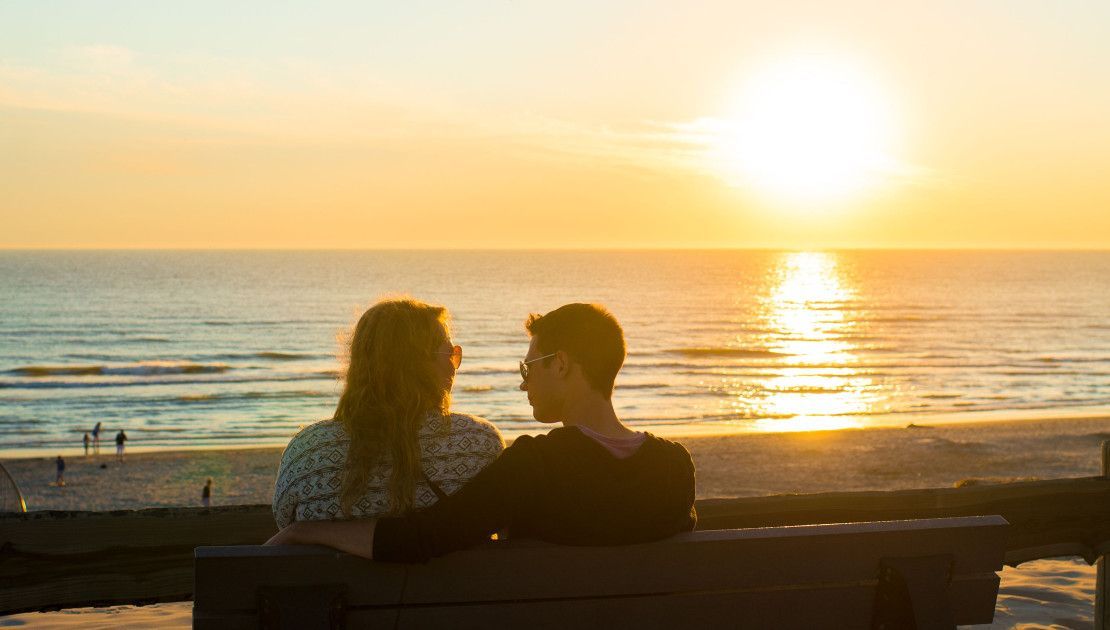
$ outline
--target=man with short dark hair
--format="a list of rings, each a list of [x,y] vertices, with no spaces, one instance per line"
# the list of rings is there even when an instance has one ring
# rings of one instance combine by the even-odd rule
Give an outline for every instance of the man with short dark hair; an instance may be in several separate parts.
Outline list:
[[[569,356],[573,356],[582,370],[583,379],[597,392],[611,398],[616,376],[623,364],[626,354],[626,348],[622,329],[614,316],[601,305],[576,303],[563,306],[543,316],[532,314],[526,322],[526,328],[532,337],[534,349],[546,356],[562,350]],[[550,359],[544,358],[545,366]]]
[[[525,325],[532,337],[527,356],[520,362],[521,390],[526,392],[537,421],[563,424],[543,436],[522,436],[456,493],[425,509],[400,517],[358,521],[297,521],[280,531],[267,544],[322,544],[368,558],[406,562],[421,561],[486,541],[494,532],[507,531],[510,537],[536,538],[554,543],[580,545],[611,545],[650,542],[692,529],[697,519],[694,510],[694,469],[688,453],[681,445],[626,427],[617,416],[611,401],[615,379],[625,359],[625,343],[620,325],[608,310],[593,304],[569,304],[542,316],[532,315]]]

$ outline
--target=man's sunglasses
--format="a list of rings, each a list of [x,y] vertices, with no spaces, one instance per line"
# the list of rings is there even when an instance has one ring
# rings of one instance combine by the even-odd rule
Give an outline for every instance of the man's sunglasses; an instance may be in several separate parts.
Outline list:
[[[450,352],[437,351],[433,354],[442,355],[449,355],[451,362],[455,369],[459,369],[461,365],[463,353],[461,346],[455,345]]]
[[[528,381],[529,369],[529,364],[538,361],[555,356],[558,353],[552,353],[547,355],[526,361],[519,362],[519,369],[521,377],[524,381]]]

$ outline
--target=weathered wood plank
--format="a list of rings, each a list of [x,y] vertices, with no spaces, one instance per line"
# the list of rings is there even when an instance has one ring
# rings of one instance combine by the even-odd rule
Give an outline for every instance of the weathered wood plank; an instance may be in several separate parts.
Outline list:
[[[369,571],[365,560],[322,547],[232,547],[202,547],[197,549],[196,558],[204,561],[196,563],[195,599],[208,602],[211,609],[234,610],[255,599],[258,582],[281,587],[315,585],[323,581],[348,584],[347,599],[366,606],[377,606],[401,603],[406,580],[405,565],[378,563]],[[264,568],[265,574],[256,573],[260,568]]]
[[[230,506],[209,509],[199,508],[161,508],[132,511],[94,512],[68,511],[48,511],[0,515],[0,531],[3,543],[10,543],[22,552],[55,555],[86,554],[124,547],[131,548],[187,547],[191,558],[192,548],[203,545],[259,544],[277,532],[269,506]]]
[[[654,544],[602,548],[547,546],[518,547],[510,542],[455,553],[409,569],[404,601],[410,604],[561,598],[614,597],[652,592],[763,588],[819,582],[875,581],[879,557],[934,554],[951,553],[957,557],[956,574],[989,574],[1001,568],[1006,522],[993,516],[970,519],[940,519],[911,523],[892,522],[828,526],[808,526],[683,534]],[[376,565],[365,566],[372,574]]]
[[[616,599],[588,599],[546,602],[500,603],[470,606],[421,607],[401,610],[395,628],[408,629],[517,627],[558,629],[576,627],[663,629],[678,628],[712,628],[721,627],[759,629],[836,627],[847,630],[871,628],[870,617],[859,612],[871,610],[876,592],[872,585],[831,585],[825,588],[678,594]],[[949,595],[956,613],[955,622],[961,625],[989,623],[993,616],[998,583],[996,579],[955,584]]]
[[[192,567],[194,547],[209,545],[250,545],[262,543],[276,531],[269,505],[211,508],[178,508],[115,512],[36,512],[0,516],[0,614],[86,605],[182,599],[193,591]],[[999,514],[1011,523],[1006,561],[1009,565],[1052,555],[1081,555],[1089,561],[1110,550],[1110,480],[1094,477],[981,486],[890,492],[834,493],[698,501],[699,529],[727,529],[837,522],[853,522]],[[64,575],[92,585],[108,575],[133,575],[135,581],[118,585],[110,600],[52,586]],[[179,577],[167,581],[146,579],[153,567]]]
[[[868,625],[874,605],[881,559],[908,555],[942,555],[955,558],[947,589],[951,613],[961,623],[983,623],[991,620],[1003,555],[1006,522],[998,517],[970,517],[921,521],[805,526],[770,529],[693,532],[652,544],[621,547],[568,547],[500,542],[437,559],[425,565],[396,565],[368,562],[320,548],[271,548],[197,549],[198,581],[214,580],[197,594],[195,611],[214,621],[222,609],[236,618],[255,603],[259,591],[295,580],[307,585],[336,584],[325,599],[342,590],[349,610],[398,607],[402,626],[498,627],[503,625],[550,627],[609,627],[614,624],[656,628],[692,625],[759,627],[812,627],[834,619]],[[384,594],[365,586],[385,583]]]
[[[37,512],[0,516],[0,615],[24,611],[51,610],[68,607],[187,600],[193,594],[193,552],[198,545],[260,544],[277,531],[268,506],[236,506],[211,509],[179,508],[108,512]]]
[[[214,617],[201,611],[194,611],[192,618],[192,630],[259,630],[259,619],[256,612],[242,613],[237,615],[227,616],[222,615]],[[383,609],[350,610],[345,617],[346,627],[354,629],[371,628],[396,628],[398,614],[397,610]],[[454,625],[450,628],[461,628],[465,626]],[[483,625],[475,627],[488,627]]]
[[[1003,515],[1011,524],[1006,564],[1015,564],[1049,555],[1045,552],[1064,550],[1093,562],[1100,548],[1110,540],[1110,481],[1101,477],[1082,478],[952,488],[882,492],[831,493],[805,495],[788,495],[735,499],[711,499],[698,502],[699,529],[723,529],[828,522],[855,522],[995,514]]]
[[[198,547],[196,599],[211,608],[236,609],[252,599],[257,584],[286,585],[314,585],[324,579],[358,585],[347,597],[358,605],[416,604],[566,598],[617,597],[649,592],[766,588],[803,582],[875,582],[878,557],[951,553],[958,559],[952,570],[956,577],[990,575],[1001,568],[1006,522],[998,517],[969,517],[918,521],[694,532],[651,544],[600,548],[555,546],[530,541],[500,542],[452,554],[425,565],[367,563],[322,547]]]

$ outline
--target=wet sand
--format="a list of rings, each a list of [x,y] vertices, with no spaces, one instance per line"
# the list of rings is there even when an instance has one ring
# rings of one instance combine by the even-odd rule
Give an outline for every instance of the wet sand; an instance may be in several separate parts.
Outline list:
[[[938,425],[916,428],[881,428],[825,432],[702,436],[679,439],[691,452],[697,469],[697,496],[701,498],[834,491],[887,490],[951,486],[958,483],[995,482],[1099,475],[1101,469],[1099,444],[1110,437],[1110,418]],[[118,464],[113,455],[67,457],[66,487],[54,487],[54,458],[5,459],[4,464],[20,486],[30,510],[104,510],[199,505],[201,488],[208,477],[214,478],[213,505],[270,503],[281,449],[205,450],[131,454]],[[1007,628],[1030,624],[1073,628],[1093,625],[1095,569],[1079,559],[1033,561],[1004,571],[994,627]],[[32,623],[37,627],[116,627],[123,623],[163,627],[186,627],[191,623],[188,603],[142,607],[118,607],[29,614],[0,618],[0,628]]]

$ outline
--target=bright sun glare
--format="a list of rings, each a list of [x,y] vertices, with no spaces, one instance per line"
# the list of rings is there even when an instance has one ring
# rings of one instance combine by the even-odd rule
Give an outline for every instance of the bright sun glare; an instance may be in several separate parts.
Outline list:
[[[744,87],[731,119],[722,122],[716,134],[715,151],[737,183],[776,201],[807,205],[849,200],[874,187],[891,168],[890,152],[894,126],[887,100],[874,82],[853,65],[828,58],[812,56],[798,58],[771,65],[756,73]]]

